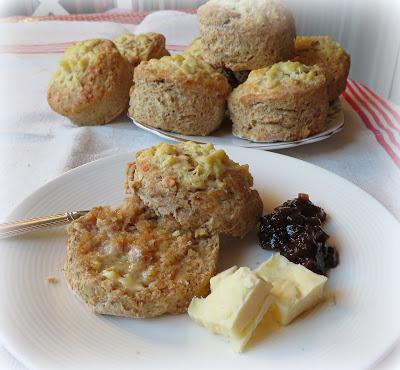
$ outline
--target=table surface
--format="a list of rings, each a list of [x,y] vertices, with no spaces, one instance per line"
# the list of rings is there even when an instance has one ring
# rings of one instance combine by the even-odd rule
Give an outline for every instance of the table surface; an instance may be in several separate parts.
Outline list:
[[[123,32],[141,32],[156,31],[166,35],[168,47],[172,52],[179,52],[198,35],[198,26],[194,15],[177,12],[157,12],[143,19],[145,14],[107,14],[91,19],[87,16],[73,16],[56,21],[44,19],[40,22],[23,20],[17,23],[0,23],[0,73],[2,84],[1,88],[0,135],[0,183],[3,190],[0,196],[0,219],[4,219],[18,203],[35,190],[58,175],[87,162],[113,154],[135,150],[158,143],[160,138],[133,126],[126,117],[121,117],[111,124],[103,126],[78,127],[50,110],[46,101],[47,84],[64,49],[73,41],[96,37],[112,38]],[[325,141],[304,146],[279,151],[280,153],[304,160],[329,170],[345,178],[368,192],[379,201],[400,221],[400,199],[398,192],[400,181],[400,108],[380,97],[369,88],[355,81],[349,81],[347,88],[341,99],[345,116],[345,126],[342,131]],[[0,369],[25,369],[4,348],[0,346]],[[376,368],[383,369],[400,368],[400,345]]]

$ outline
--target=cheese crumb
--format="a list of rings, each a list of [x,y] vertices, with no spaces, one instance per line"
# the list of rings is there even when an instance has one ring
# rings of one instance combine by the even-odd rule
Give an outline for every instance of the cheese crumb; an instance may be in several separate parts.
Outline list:
[[[47,278],[47,282],[50,284],[57,284],[59,281],[56,277],[52,276],[48,276]]]

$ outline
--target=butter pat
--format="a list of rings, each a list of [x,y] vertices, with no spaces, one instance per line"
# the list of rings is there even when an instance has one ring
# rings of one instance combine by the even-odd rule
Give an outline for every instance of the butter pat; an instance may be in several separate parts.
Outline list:
[[[189,316],[200,325],[204,326],[211,331],[229,337],[233,349],[237,352],[241,352],[250,338],[253,332],[273,302],[273,297],[270,293],[272,285],[260,278],[252,271],[246,267],[238,268],[235,266],[214,277],[210,280],[211,290],[210,295],[205,298],[193,298],[188,309]]]
[[[302,313],[310,309],[317,304],[323,299],[323,290],[328,278],[315,273],[298,264],[294,264],[284,257],[278,254],[273,256],[261,265],[255,272],[263,279],[269,282],[273,285],[271,292],[276,298],[274,303],[271,308],[271,312],[279,323],[283,325],[287,325],[298,316]]]

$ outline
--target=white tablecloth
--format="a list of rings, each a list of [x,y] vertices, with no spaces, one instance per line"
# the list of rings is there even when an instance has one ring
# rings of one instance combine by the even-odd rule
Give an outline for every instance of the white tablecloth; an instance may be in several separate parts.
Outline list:
[[[50,110],[46,101],[47,84],[65,47],[72,41],[96,37],[112,38],[125,31],[138,32],[156,31],[166,35],[168,46],[172,52],[178,52],[199,34],[195,15],[176,12],[157,12],[147,17],[140,25],[113,23],[115,19],[105,16],[97,22],[71,21],[0,23],[0,72],[1,76],[0,145],[0,182],[2,190],[0,196],[0,219],[4,219],[14,207],[33,191],[48,181],[70,169],[93,160],[113,154],[130,151],[157,143],[161,139],[135,127],[125,118],[120,118],[113,124],[91,127],[78,127]],[[400,220],[400,198],[398,194],[400,187],[400,116],[398,107],[382,99],[366,87],[352,80],[342,99],[345,116],[345,126],[342,132],[323,142],[280,151],[285,154],[311,162],[344,177],[368,192],[382,203]],[[0,346],[0,369],[25,369],[4,348]],[[387,369],[400,369],[400,346],[376,368]],[[399,325],[399,319],[394,318],[394,324]]]

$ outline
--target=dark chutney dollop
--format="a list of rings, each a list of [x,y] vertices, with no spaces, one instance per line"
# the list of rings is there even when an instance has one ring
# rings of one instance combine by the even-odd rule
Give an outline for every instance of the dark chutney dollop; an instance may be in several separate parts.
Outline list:
[[[326,214],[324,210],[310,202],[308,194],[299,194],[298,198],[284,202],[281,206],[275,208],[273,212],[261,218],[259,233],[258,235],[261,248],[278,251],[290,261],[299,264],[316,273],[326,275],[329,269],[337,266],[339,262],[339,256],[338,252],[334,247],[326,245],[329,235],[321,228],[322,224],[326,219]]]

